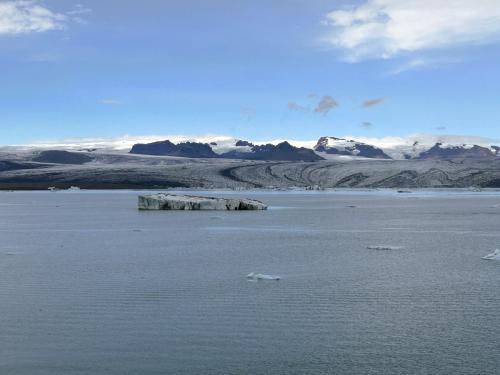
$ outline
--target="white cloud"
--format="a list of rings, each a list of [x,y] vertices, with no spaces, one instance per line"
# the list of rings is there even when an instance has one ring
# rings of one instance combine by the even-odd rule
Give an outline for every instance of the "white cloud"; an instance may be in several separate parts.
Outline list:
[[[64,13],[55,12],[44,6],[37,0],[8,0],[6,1],[0,1],[0,35],[5,34],[25,34],[52,31],[64,29],[66,22],[74,22],[85,23],[85,20],[80,17],[83,14],[91,13],[91,9],[85,8],[81,4],[77,4],[73,9]]]
[[[64,28],[64,23],[67,18],[64,14],[54,12],[47,8],[41,5],[35,0],[20,0],[16,1],[8,1],[0,2],[0,34],[21,34],[50,31]]]
[[[466,45],[473,45],[496,42],[500,40],[500,0],[366,0],[362,5],[347,9],[333,11],[326,16],[326,24],[333,27],[333,31],[326,39],[328,43],[346,52],[346,59],[353,61],[357,61],[369,58],[390,58],[407,53]]]

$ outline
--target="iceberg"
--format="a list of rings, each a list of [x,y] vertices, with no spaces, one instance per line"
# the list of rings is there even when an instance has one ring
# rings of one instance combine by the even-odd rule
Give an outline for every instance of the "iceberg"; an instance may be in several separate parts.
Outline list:
[[[500,249],[496,249],[494,252],[487,255],[483,257],[482,258],[482,259],[489,260],[500,260]]]
[[[247,279],[250,281],[267,280],[275,280],[277,281],[281,279],[281,277],[279,276],[273,275],[269,275],[251,272],[251,273],[247,275]]]
[[[267,206],[263,203],[259,201],[245,198],[237,199],[228,199],[224,198],[208,197],[185,195],[179,195],[164,193],[159,194],[139,196],[138,205],[139,210],[228,210],[232,211],[239,210],[266,210]]]

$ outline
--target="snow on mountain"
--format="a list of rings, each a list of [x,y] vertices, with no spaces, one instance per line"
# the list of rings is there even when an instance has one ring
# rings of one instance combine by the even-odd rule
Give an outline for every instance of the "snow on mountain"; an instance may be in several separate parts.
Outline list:
[[[323,160],[323,158],[310,149],[295,147],[287,142],[283,142],[276,145],[271,144],[259,145],[254,145],[247,141],[237,141],[232,145],[230,151],[219,154],[215,153],[213,149],[219,146],[216,142],[207,143],[191,142],[183,142],[175,144],[169,140],[164,140],[150,143],[133,145],[130,154],[162,156],[169,156],[193,158],[220,158],[231,159],[254,160],[296,161],[304,161],[309,162]]]
[[[381,148],[384,152],[392,158],[401,160],[417,158],[423,153],[440,144],[442,148],[458,147],[465,148],[472,148],[474,145],[491,149],[495,156],[499,154],[499,150],[496,145],[500,144],[500,140],[483,137],[473,136],[439,135],[423,134],[412,134],[405,137],[389,137],[375,138],[361,137],[355,138],[357,142],[361,142]]]
[[[136,144],[145,144],[169,140],[175,144],[186,142],[203,143],[209,144],[215,153],[220,154],[235,150],[240,152],[251,151],[251,144],[256,145],[272,144],[277,145],[286,141],[296,147],[301,147],[312,148],[317,141],[302,141],[285,139],[265,140],[261,141],[247,140],[236,137],[224,135],[190,135],[168,134],[166,135],[157,135],[135,136],[126,135],[118,137],[72,138],[38,141],[26,144],[14,145],[1,145],[0,149],[5,150],[57,149],[70,150],[91,150],[114,151],[123,151],[127,152]],[[236,144],[240,141],[240,145]]]
[[[428,150],[422,153],[417,157],[420,159],[435,159],[458,158],[492,158],[496,157],[496,151],[490,147],[484,147],[476,145],[465,144],[461,145],[454,145],[437,143],[437,144]]]
[[[67,138],[55,140],[36,141],[28,144],[14,145],[4,145],[0,149],[15,149],[19,150],[42,149],[86,150],[119,151],[123,151],[127,152],[132,148],[134,144],[146,144],[168,140],[176,144],[185,142],[206,143],[211,144],[213,150],[217,153],[222,153],[231,150],[235,145],[238,139],[234,137],[223,135],[183,135],[175,134],[173,135],[157,135],[135,136],[126,135],[118,137],[75,138]]]
[[[351,140],[333,137],[323,137],[318,140],[318,142],[314,148],[317,153],[322,153],[338,155],[355,156],[369,158],[390,159],[390,157],[380,148],[367,144]]]

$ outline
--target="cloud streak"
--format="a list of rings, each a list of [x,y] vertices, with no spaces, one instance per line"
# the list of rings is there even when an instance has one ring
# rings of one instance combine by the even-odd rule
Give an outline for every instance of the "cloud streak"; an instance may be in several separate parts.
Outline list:
[[[327,95],[322,97],[317,106],[314,110],[315,113],[319,113],[325,115],[325,116],[333,109],[334,109],[339,106],[338,102],[332,97]]]
[[[375,98],[377,99],[373,99],[367,100],[362,103],[362,107],[365,108],[370,108],[381,105],[385,102],[385,99],[383,98]]]
[[[311,109],[309,107],[305,106],[303,106],[295,102],[289,102],[287,106],[287,107],[290,111],[309,112]]]
[[[396,57],[403,54],[421,51],[449,48],[466,45],[475,45],[495,42],[500,40],[500,7],[497,0],[365,0],[362,4],[353,8],[335,10],[327,15],[324,23],[332,28],[331,33],[326,37],[326,41],[331,45],[345,52],[346,59],[352,62],[376,58],[386,59]]]

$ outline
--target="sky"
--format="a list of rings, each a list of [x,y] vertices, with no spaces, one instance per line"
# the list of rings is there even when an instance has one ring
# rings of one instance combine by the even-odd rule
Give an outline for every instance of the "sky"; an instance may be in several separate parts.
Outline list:
[[[500,139],[500,0],[490,0],[144,0],[140,2],[133,0],[0,0],[0,144],[21,144],[41,140],[82,137],[110,137],[158,134],[229,134],[245,139],[316,139],[322,136],[384,137],[418,133],[474,135]]]

